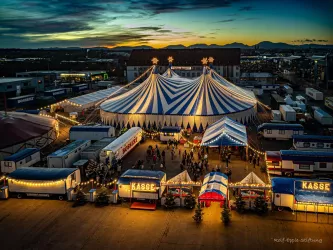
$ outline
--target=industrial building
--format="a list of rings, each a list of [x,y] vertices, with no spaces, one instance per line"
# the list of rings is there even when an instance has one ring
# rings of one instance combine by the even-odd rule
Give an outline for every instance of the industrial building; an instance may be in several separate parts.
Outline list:
[[[60,73],[65,73],[69,71],[50,71],[44,70],[46,71],[36,71],[20,72],[16,73],[16,77],[36,77],[43,78],[45,86],[49,86],[53,84],[55,82],[53,81],[59,80],[61,79],[60,75],[62,74]]]
[[[107,71],[75,71],[77,72],[61,73],[60,76],[62,82],[77,83],[85,82],[96,81],[107,80],[108,78],[108,74],[105,72]]]
[[[42,77],[24,78],[6,77],[2,77],[4,78],[0,78],[0,93],[4,94],[5,93],[7,97],[12,97],[17,95],[21,95],[34,93],[43,91],[44,89],[44,80]]]

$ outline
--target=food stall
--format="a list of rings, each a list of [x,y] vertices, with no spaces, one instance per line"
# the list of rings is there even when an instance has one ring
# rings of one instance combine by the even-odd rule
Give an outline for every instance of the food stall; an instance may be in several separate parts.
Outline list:
[[[270,193],[271,185],[269,184],[264,183],[254,172],[250,172],[242,181],[235,183],[229,183],[228,187],[232,189],[233,190],[235,195],[240,195],[240,193],[242,197],[245,202],[245,208],[249,209],[253,209],[255,199],[260,196],[263,196],[267,203],[269,204],[270,198]],[[230,203],[232,208],[235,208],[235,203],[236,202],[232,201]]]
[[[181,137],[181,131],[182,131],[181,127],[173,126],[165,126],[161,128],[160,133],[160,140],[163,142],[168,142],[170,139],[171,141],[175,140],[179,141]]]
[[[166,175],[164,172],[160,171],[141,170],[129,169],[121,175],[117,182],[119,191],[119,197],[124,198],[143,200],[151,200],[155,201],[161,198],[165,188],[161,183],[166,181]]]
[[[333,180],[308,179],[304,179],[286,178],[276,177],[272,179],[272,203],[277,207],[279,211],[283,210],[285,208],[289,208],[294,211],[299,211],[320,213],[324,213],[329,214],[333,213]]]

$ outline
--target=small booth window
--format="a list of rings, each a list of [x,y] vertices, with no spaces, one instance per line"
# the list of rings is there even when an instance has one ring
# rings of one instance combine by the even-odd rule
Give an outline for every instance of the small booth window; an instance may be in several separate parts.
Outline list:
[[[267,134],[272,134],[272,130],[271,129],[267,129]]]
[[[25,162],[27,163],[31,161],[33,159],[31,158],[33,157],[29,156],[25,158]]]
[[[324,143],[317,143],[317,148],[324,148]]]
[[[299,133],[299,131],[297,130],[295,131],[293,131],[294,136],[295,135],[298,135]]]
[[[305,143],[304,141],[303,146],[306,148],[310,147],[310,143],[306,142]]]
[[[285,134],[285,130],[279,130],[279,134]]]
[[[272,161],[272,165],[275,166],[279,166],[279,161]]]
[[[327,163],[325,162],[320,162],[319,167],[320,168],[326,168],[327,167]]]
[[[308,164],[299,164],[299,169],[306,170],[310,170],[310,165]]]

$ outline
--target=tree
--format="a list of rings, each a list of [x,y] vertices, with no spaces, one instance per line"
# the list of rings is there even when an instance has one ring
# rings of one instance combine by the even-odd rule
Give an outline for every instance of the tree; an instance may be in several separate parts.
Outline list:
[[[198,202],[196,207],[194,216],[192,217],[197,224],[201,223],[202,219],[203,219],[202,217],[204,213],[202,211],[201,207],[200,202]]]
[[[244,200],[243,199],[242,195],[241,194],[237,196],[236,197],[236,208],[237,212],[242,213],[244,212],[245,208],[245,204],[246,204]]]
[[[107,206],[109,203],[109,198],[107,194],[107,188],[103,187],[101,190],[101,191],[97,196],[95,201],[95,205],[98,206]]]
[[[267,213],[268,210],[268,206],[263,196],[261,196],[263,195],[259,196],[255,199],[254,206],[255,211],[260,215],[262,215],[266,213]]]
[[[85,195],[82,190],[79,190],[77,193],[76,198],[73,204],[73,207],[82,206],[86,204],[87,200]]]
[[[185,197],[184,202],[184,204],[187,209],[193,209],[195,207],[196,203],[195,198],[190,194],[189,194]]]
[[[221,213],[221,219],[224,224],[227,225],[229,224],[231,215],[230,210],[227,205],[225,201],[222,212]]]
[[[168,193],[165,198],[166,198],[165,201],[165,205],[164,203],[165,208],[170,209],[174,207],[175,205],[175,200],[173,194],[169,193]]]

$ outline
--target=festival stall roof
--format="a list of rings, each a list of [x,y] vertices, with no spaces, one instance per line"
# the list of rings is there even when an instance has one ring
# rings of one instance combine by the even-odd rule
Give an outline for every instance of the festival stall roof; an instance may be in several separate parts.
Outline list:
[[[192,181],[192,180],[189,175],[187,171],[187,169],[176,176],[165,182],[161,183],[162,185],[169,186],[178,186],[182,185],[183,186],[201,186],[201,182],[196,182]]]
[[[87,94],[72,98],[67,100],[70,104],[80,105],[84,107],[82,108],[88,108],[108,97],[111,95],[120,94],[126,92],[126,89],[120,86],[117,86],[102,90]]]
[[[246,127],[240,123],[237,122],[227,117],[223,117],[218,121],[208,127],[204,134],[201,145],[204,146],[246,146],[248,142],[247,137]]]
[[[131,181],[135,180],[138,181],[149,181],[153,182],[157,184],[160,184],[162,179],[163,179],[166,174],[162,171],[158,171],[142,170],[129,169],[121,175],[117,182],[118,185],[129,185]]]
[[[186,81],[180,81],[175,78],[170,78],[157,74],[154,68],[148,78],[141,84],[135,88],[119,96],[110,99],[101,104],[101,109],[106,112],[122,114],[144,114],[190,116],[209,116],[230,114],[248,110],[252,108],[256,105],[257,100],[252,97],[246,96],[233,88],[229,88],[217,81],[213,79],[207,67],[204,67],[204,73],[199,77],[194,79],[190,79]]]
[[[8,175],[9,179],[26,180],[39,180],[43,181],[48,180],[62,180],[77,170],[77,168],[47,168],[25,167],[21,167],[23,168],[19,168]]]
[[[254,172],[250,172],[243,180],[234,184],[235,183],[229,183],[229,187],[240,188],[248,188],[265,189],[270,189],[271,185],[269,184],[265,184]]]
[[[275,177],[271,179],[273,193],[291,194],[294,194],[294,179],[292,178],[287,178]]]
[[[219,201],[217,202],[223,201],[227,198],[228,182],[228,177],[225,175],[221,173],[217,172],[213,172],[206,175],[198,197],[199,201]]]

